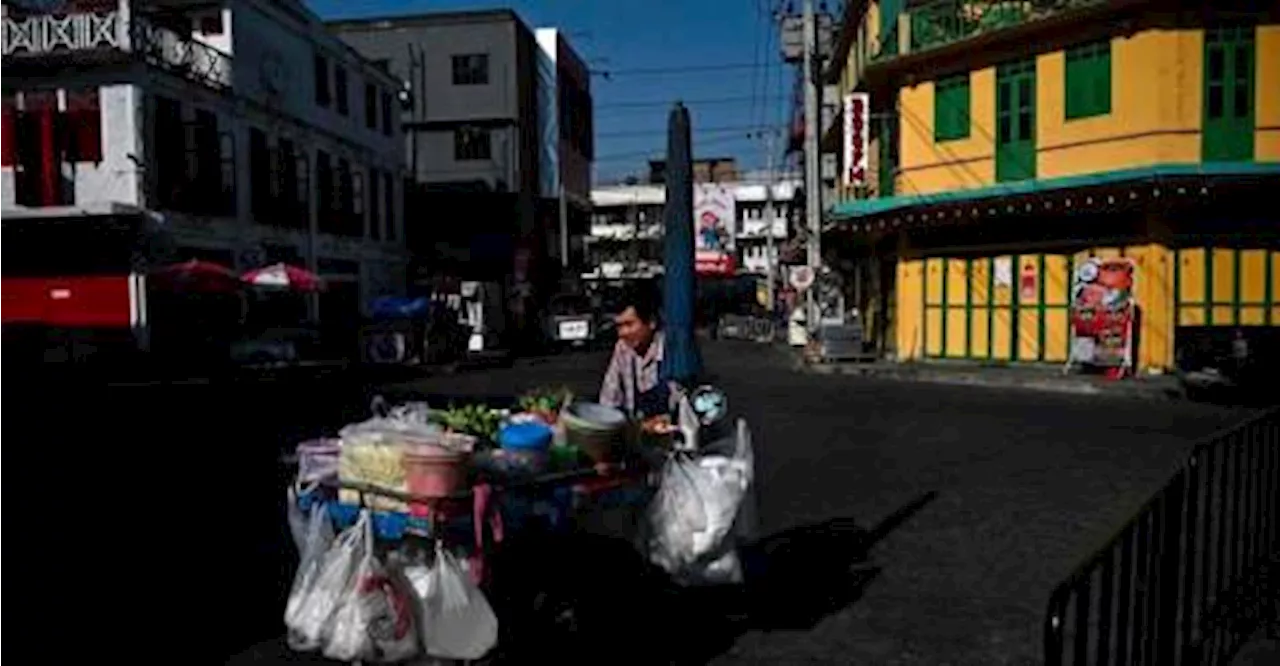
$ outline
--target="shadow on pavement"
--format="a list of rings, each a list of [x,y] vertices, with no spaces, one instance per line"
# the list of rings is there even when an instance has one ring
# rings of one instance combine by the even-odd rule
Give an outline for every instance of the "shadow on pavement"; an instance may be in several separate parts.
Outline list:
[[[869,530],[859,527],[853,518],[841,517],[785,530],[760,540],[743,550],[748,564],[747,590],[751,603],[750,616],[752,628],[763,630],[808,630],[824,618],[856,601],[862,591],[879,573],[879,567],[865,566],[870,549],[934,500],[937,492],[929,491],[895,511]]]
[[[867,559],[868,550],[932,501],[937,493],[929,492],[909,503],[869,530],[844,517],[792,528],[761,539],[741,549],[746,580],[743,586],[679,588],[625,540],[580,533],[570,535],[536,534],[509,542],[494,560],[491,600],[503,621],[502,653],[496,663],[531,663],[536,659],[550,659],[555,663],[702,664],[727,650],[746,631],[803,631],[858,600],[881,570]]]

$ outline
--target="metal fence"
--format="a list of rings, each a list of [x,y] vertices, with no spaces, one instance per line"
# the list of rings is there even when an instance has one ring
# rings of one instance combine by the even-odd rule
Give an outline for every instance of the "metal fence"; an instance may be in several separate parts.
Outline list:
[[[720,338],[743,340],[765,343],[771,342],[775,339],[776,329],[774,322],[768,318],[752,316],[734,315],[722,315],[718,322],[718,334]]]
[[[1280,410],[1274,410],[1201,441],[1175,476],[1108,543],[1088,559],[1051,593],[1044,628],[1045,665],[1121,666],[1129,664],[1157,666],[1225,664],[1252,633],[1262,626],[1277,627],[1280,560]]]

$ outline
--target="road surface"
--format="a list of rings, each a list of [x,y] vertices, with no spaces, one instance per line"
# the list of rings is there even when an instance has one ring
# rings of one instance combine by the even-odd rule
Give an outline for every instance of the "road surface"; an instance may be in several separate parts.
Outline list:
[[[673,608],[651,609],[663,633],[637,627],[637,643],[663,644],[692,662],[720,664],[1037,664],[1044,607],[1051,587],[1107,537],[1165,480],[1196,438],[1245,417],[1244,410],[1171,402],[1130,401],[797,374],[782,352],[748,343],[721,342],[704,348],[707,366],[755,432],[763,544],[752,551],[756,570],[768,572],[752,590],[751,613],[732,622],[702,615],[682,622],[699,630],[686,636],[671,630]],[[48,386],[41,393],[6,376],[4,432],[10,460],[8,525],[13,568],[48,581],[11,627],[56,656],[167,655],[173,641],[190,646],[192,656],[168,661],[214,661],[276,635],[292,567],[281,507],[286,479],[275,460],[296,441],[362,416],[371,395],[510,395],[543,383],[567,384],[585,396],[595,392],[606,358],[599,352],[517,362],[514,367],[436,376],[390,387],[369,387],[338,378],[305,383],[118,388],[88,392]]]
[[[755,627],[733,626],[704,646],[714,664],[816,663],[874,665],[915,664],[1022,664],[1039,662],[1043,609],[1053,586],[1108,537],[1166,480],[1196,439],[1245,417],[1247,411],[1188,403],[1123,400],[798,374],[783,353],[748,343],[721,342],[704,347],[707,366],[728,393],[733,410],[749,419],[755,436],[761,487],[761,529],[783,553],[773,558],[796,570],[770,585],[761,605],[778,611]],[[433,378],[404,388],[421,393],[507,394],[533,386],[551,376],[585,394],[595,390],[605,357],[581,354],[480,374]],[[902,520],[862,556],[858,530],[874,531],[890,517]],[[851,577],[842,572],[852,563],[859,572]]]

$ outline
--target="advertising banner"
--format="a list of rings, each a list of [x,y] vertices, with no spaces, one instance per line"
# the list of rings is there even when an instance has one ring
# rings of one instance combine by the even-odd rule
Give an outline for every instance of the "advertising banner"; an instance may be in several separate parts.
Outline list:
[[[844,97],[843,138],[843,185],[848,186],[862,186],[867,184],[869,137],[868,121],[870,100],[868,93],[851,93]]]
[[[716,183],[706,183],[694,185],[695,270],[699,273],[732,274],[736,268],[734,260],[734,229],[736,221],[736,203],[732,189]]]
[[[1072,284],[1070,311],[1071,345],[1069,363],[1108,369],[1122,374],[1133,366],[1133,332],[1136,313],[1134,294],[1136,266],[1130,258],[1091,258],[1077,267]]]

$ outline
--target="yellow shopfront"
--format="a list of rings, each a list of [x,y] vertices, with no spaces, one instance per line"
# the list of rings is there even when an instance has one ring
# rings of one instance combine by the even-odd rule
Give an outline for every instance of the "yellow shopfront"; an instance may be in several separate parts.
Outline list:
[[[1114,247],[1099,247],[1070,252],[973,253],[900,259],[897,268],[896,324],[898,357],[902,359],[951,359],[999,362],[1066,363],[1071,342],[1069,329],[1072,280],[1076,266],[1091,257],[1128,257],[1136,266],[1135,297],[1139,312],[1135,341],[1135,362],[1140,370],[1173,368],[1177,330],[1191,327],[1275,326],[1280,323],[1280,252],[1254,247],[1186,247],[1173,250],[1157,243]]]

